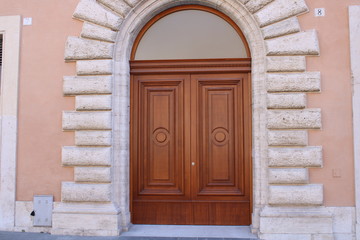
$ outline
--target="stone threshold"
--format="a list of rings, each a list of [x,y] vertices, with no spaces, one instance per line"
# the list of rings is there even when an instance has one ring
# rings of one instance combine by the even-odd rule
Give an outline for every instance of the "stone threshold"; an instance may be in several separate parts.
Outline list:
[[[225,239],[229,240],[232,239],[255,240],[257,239],[256,235],[252,234],[249,226],[223,226],[183,225],[132,225],[128,232],[124,232],[120,235],[120,239],[125,240],[153,240],[157,239],[164,240],[176,239],[181,240],[203,240],[210,239],[214,240],[221,239]]]

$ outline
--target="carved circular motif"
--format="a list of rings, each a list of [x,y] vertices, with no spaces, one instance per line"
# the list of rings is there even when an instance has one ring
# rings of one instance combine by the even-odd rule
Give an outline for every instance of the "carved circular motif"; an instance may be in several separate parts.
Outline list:
[[[153,133],[153,141],[156,145],[161,146],[162,146],[166,145],[169,141],[170,137],[169,139],[170,134],[169,134],[168,130],[167,130],[163,128],[157,128]]]
[[[229,134],[227,130],[224,128],[217,128],[213,130],[211,135],[213,143],[220,146],[223,145],[224,145],[228,142],[229,138]]]
[[[163,143],[167,138],[166,134],[165,134],[161,132],[156,135],[156,139],[159,143]]]

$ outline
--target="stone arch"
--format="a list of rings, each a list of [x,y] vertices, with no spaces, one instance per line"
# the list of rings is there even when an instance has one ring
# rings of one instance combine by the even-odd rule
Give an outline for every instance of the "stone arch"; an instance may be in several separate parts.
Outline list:
[[[128,169],[129,151],[129,68],[128,62],[133,42],[138,33],[148,20],[165,9],[179,5],[190,4],[197,4],[215,8],[230,17],[242,30],[249,44],[252,56],[253,128],[253,211],[252,228],[265,238],[270,238],[272,234],[286,233],[287,228],[273,232],[272,227],[280,221],[295,221],[295,225],[305,220],[311,222],[313,218],[301,213],[311,207],[321,218],[332,218],[317,207],[323,204],[323,193],[322,184],[309,184],[308,167],[322,167],[322,146],[307,146],[307,129],[321,129],[321,109],[306,109],[306,92],[320,92],[320,72],[306,72],[305,55],[319,55],[319,48],[315,30],[301,31],[297,16],[309,11],[304,0],[168,0],[80,0],[73,16],[84,22],[80,37],[68,37],[65,49],[65,61],[76,61],[77,76],[64,76],[64,95],[76,97],[75,111],[67,111],[63,113],[63,130],[75,131],[75,146],[64,146],[62,150],[62,162],[64,166],[73,166],[75,170],[75,182],[62,182],[62,201],[54,212],[54,232],[69,228],[75,233],[82,234],[86,230],[87,234],[116,235],[122,230],[126,230],[130,224],[129,201],[129,173]],[[80,223],[68,225],[64,219],[76,216]],[[309,228],[309,234],[316,234],[315,228]],[[104,227],[106,221],[111,223]]]

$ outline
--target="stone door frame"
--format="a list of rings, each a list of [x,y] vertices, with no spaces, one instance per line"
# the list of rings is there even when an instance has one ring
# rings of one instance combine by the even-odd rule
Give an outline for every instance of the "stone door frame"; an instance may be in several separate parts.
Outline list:
[[[142,28],[152,17],[169,8],[187,4],[198,4],[214,8],[227,15],[240,27],[250,47],[252,62],[252,80],[253,192],[253,208],[252,229],[264,238],[269,238],[278,234],[297,234],[297,230],[304,222],[310,226],[306,235],[317,234],[319,227],[319,218],[329,224],[322,233],[332,234],[331,226],[331,216],[323,208],[323,188],[321,184],[310,184],[308,176],[308,167],[322,167],[322,146],[308,146],[307,129],[321,129],[321,109],[306,109],[306,92],[320,92],[320,72],[306,72],[306,55],[319,55],[317,35],[314,30],[302,31],[296,16],[309,11],[304,0],[269,0],[265,1],[227,0],[80,0],[73,16],[84,22],[80,37],[68,37],[65,49],[65,61],[76,61],[77,76],[64,76],[64,96],[75,96],[76,102],[75,111],[63,111],[63,129],[67,131],[75,131],[75,146],[64,146],[62,150],[62,162],[64,166],[73,166],[75,170],[74,182],[62,182],[62,203],[54,210],[53,233],[69,233],[85,235],[116,235],[130,226],[129,199],[129,85],[130,74],[129,63],[132,46],[137,35]],[[284,221],[290,223],[291,227],[273,229]],[[72,218],[71,224],[66,220]]]

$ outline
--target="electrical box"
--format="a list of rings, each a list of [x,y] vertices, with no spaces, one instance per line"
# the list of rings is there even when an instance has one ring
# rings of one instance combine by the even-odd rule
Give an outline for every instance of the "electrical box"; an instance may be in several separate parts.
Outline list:
[[[53,200],[53,196],[51,195],[36,195],[38,196],[34,196],[34,203],[33,201],[34,213],[33,226],[39,226],[37,227],[44,226],[52,226],[52,218]]]

